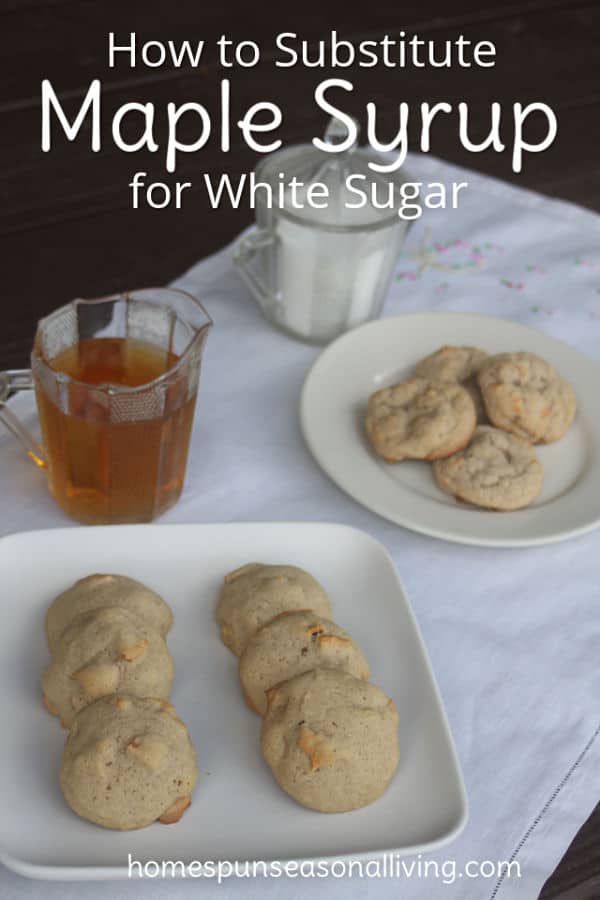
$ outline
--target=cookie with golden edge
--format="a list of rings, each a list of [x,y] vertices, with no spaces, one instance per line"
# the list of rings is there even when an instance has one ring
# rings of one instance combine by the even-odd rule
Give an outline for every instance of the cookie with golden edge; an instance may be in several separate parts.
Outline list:
[[[100,697],[117,692],[125,692],[136,696],[164,698],[168,697],[173,679],[173,661],[164,639],[155,629],[120,607],[104,607],[76,617],[63,633],[56,647],[54,659],[41,677],[44,702],[48,710],[59,717],[63,726],[69,727],[77,712]]]
[[[185,724],[177,717],[172,705],[162,700],[119,694],[99,699],[78,713],[73,723],[63,751],[60,772],[60,783],[66,802],[77,815],[106,828],[125,830],[142,828],[158,820],[168,825],[178,821],[191,802],[191,796],[198,774],[195,751]]]
[[[467,346],[457,346],[445,345],[418,362],[415,367],[415,375],[433,380],[460,383],[469,393],[475,404],[477,419],[477,423],[486,423],[487,417],[482,397],[476,378],[479,371],[489,354],[479,348]]]
[[[417,362],[415,372],[418,376],[434,380],[449,382],[457,382],[461,383],[477,373],[488,356],[487,352],[475,347],[445,345]]]
[[[105,607],[120,607],[134,614],[165,636],[171,627],[173,619],[172,613],[166,602],[155,592],[137,580],[122,575],[108,574],[93,574],[79,580],[55,599],[48,609],[45,622],[49,649],[53,655],[61,635],[75,616]]]
[[[267,693],[268,705],[261,729],[261,745],[262,753],[280,787],[303,806],[323,812],[342,812],[362,807],[376,800],[385,791],[399,763],[398,728],[398,715],[393,701],[375,685],[338,670],[324,668],[310,671],[277,685]]]
[[[476,414],[474,402],[466,389],[458,383],[435,381],[419,377],[413,377],[392,386],[379,390],[370,396],[365,421],[366,433],[376,454],[391,463],[409,459],[431,460],[448,456],[467,445],[476,427]]]
[[[361,649],[352,639],[349,634],[333,622],[312,612],[292,612],[279,615],[254,634],[250,639],[239,660],[239,674],[243,695],[250,708],[261,715],[265,714],[267,707],[266,691],[277,684],[315,668],[332,668],[347,672],[361,679],[369,679],[369,666]]]
[[[546,360],[531,352],[500,353],[489,358],[479,371],[478,378],[488,416],[492,424],[533,443],[551,443],[561,438],[569,428],[575,416],[577,403],[574,390]]]
[[[331,612],[329,600],[324,589],[315,578],[301,568],[287,565],[268,565],[260,563],[250,563],[226,575],[217,603],[216,618],[223,642],[235,655],[240,656],[253,634],[278,615],[288,611],[311,610],[328,618]]]
[[[485,508],[505,511],[521,509],[531,503],[540,492],[544,476],[542,464],[530,443],[510,433],[491,426],[478,426],[468,447],[445,459],[433,462],[433,474],[441,489],[459,499]]]

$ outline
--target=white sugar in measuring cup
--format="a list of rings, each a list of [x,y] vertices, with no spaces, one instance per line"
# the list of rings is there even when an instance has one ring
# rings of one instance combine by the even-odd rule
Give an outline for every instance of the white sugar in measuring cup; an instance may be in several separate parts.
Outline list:
[[[398,216],[401,184],[409,180],[398,173],[378,173],[369,167],[370,161],[381,162],[381,157],[372,150],[355,146],[346,151],[330,153],[309,145],[297,145],[267,156],[255,169],[256,181],[271,185],[274,202],[269,208],[264,191],[256,190],[256,225],[243,235],[236,248],[235,263],[241,275],[269,321],[294,336],[315,343],[327,342],[345,331],[380,315],[396,262],[411,222]],[[344,124],[334,118],[327,129],[325,141],[335,146],[348,138],[348,130]],[[393,209],[375,206],[366,185],[380,186],[382,196],[394,195],[399,200]],[[318,183],[327,187],[327,207],[320,209],[307,203],[309,188]],[[350,183],[361,186],[365,201],[361,208],[356,208],[361,199],[347,184],[351,175],[365,176]],[[280,197],[280,183],[289,184],[293,178],[302,183],[293,196],[290,188]]]

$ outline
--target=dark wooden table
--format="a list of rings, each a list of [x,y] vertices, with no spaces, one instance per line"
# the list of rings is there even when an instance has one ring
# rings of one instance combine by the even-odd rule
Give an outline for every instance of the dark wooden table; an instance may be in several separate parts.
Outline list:
[[[462,150],[452,128],[435,129],[431,152],[455,162],[600,211],[600,5],[597,0],[420,0],[398,4],[377,2],[361,5],[360,13],[339,12],[323,2],[294,15],[276,14],[252,3],[240,12],[214,0],[99,2],[87,0],[0,0],[0,135],[0,258],[2,262],[2,327],[0,331],[0,368],[26,365],[36,319],[67,299],[168,281],[191,264],[226,243],[252,219],[249,209],[211,211],[197,187],[180,210],[131,209],[128,184],[134,171],[146,170],[148,180],[199,182],[202,172],[237,174],[252,168],[257,158],[235,134],[226,157],[214,139],[199,153],[182,157],[176,176],[164,177],[164,152],[129,155],[116,150],[110,139],[111,116],[124,101],[153,102],[157,110],[157,139],[164,151],[166,103],[202,102],[214,118],[218,115],[217,87],[224,74],[210,50],[199,69],[107,67],[107,32],[124,39],[134,30],[140,44],[147,40],[203,39],[213,43],[220,34],[259,42],[264,60],[253,70],[231,70],[232,110],[235,116],[260,98],[280,104],[286,115],[278,135],[286,143],[309,139],[323,130],[327,118],[313,101],[313,90],[324,77],[347,77],[356,87],[346,107],[362,121],[366,99],[375,101],[386,124],[381,137],[390,137],[397,126],[397,105],[404,99],[414,108],[422,101],[468,102],[473,116],[473,139],[481,139],[487,131],[490,101],[499,100],[508,110],[514,102],[546,101],[558,112],[560,133],[551,149],[528,160],[520,176],[511,173],[509,155],[488,151],[475,155]],[[429,69],[274,70],[270,51],[275,33],[289,30],[315,42],[334,28],[353,41],[406,31],[439,41],[463,35],[470,40],[492,40],[497,47],[497,65],[489,70]],[[103,151],[94,155],[89,148],[89,129],[71,144],[56,132],[52,152],[43,155],[40,148],[40,82],[49,77],[68,114],[74,115],[93,77],[102,79]],[[598,809],[581,830],[541,894],[543,899],[590,900],[600,898],[600,813]]]

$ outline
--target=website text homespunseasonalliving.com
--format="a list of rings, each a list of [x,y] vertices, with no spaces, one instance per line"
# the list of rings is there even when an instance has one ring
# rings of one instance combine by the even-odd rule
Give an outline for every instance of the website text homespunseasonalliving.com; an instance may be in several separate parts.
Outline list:
[[[421,854],[408,858],[396,853],[387,853],[379,857],[367,860],[351,858],[322,860],[282,861],[268,861],[194,860],[186,862],[179,860],[136,860],[128,853],[128,878],[189,878],[214,880],[219,884],[232,878],[334,878],[420,880],[428,880],[450,885],[461,879],[482,880],[521,878],[520,862],[513,860],[469,860],[459,865],[456,859],[436,860],[423,858]]]

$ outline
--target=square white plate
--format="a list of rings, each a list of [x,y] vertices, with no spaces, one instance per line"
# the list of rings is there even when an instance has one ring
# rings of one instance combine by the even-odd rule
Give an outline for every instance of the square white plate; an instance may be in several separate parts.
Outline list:
[[[48,879],[126,878],[129,852],[135,860],[278,860],[376,856],[384,850],[418,854],[455,838],[466,821],[465,791],[442,705],[415,620],[392,562],[382,546],[365,533],[339,524],[262,524],[156,525],[61,529],[17,534],[0,540],[0,575],[4,605],[0,653],[1,698],[0,785],[4,814],[0,820],[0,860],[21,874]],[[96,571],[123,573],[142,580],[160,592],[174,609],[174,626],[168,637],[176,671],[172,700],[189,728],[198,754],[200,774],[190,809],[176,826],[153,825],[140,831],[118,832],[103,829],[76,817],[63,802],[57,778],[65,733],[41,706],[39,679],[48,657],[43,628],[44,611],[54,596],[77,578]],[[278,788],[259,752],[259,718],[244,706],[238,684],[236,658],[221,644],[214,620],[215,598],[224,573],[254,559],[272,563],[293,563],[309,569],[329,590],[334,618],[357,638],[372,666],[372,679],[394,699],[400,712],[401,764],[385,796],[367,808],[346,814],[328,815],[303,809]]]

